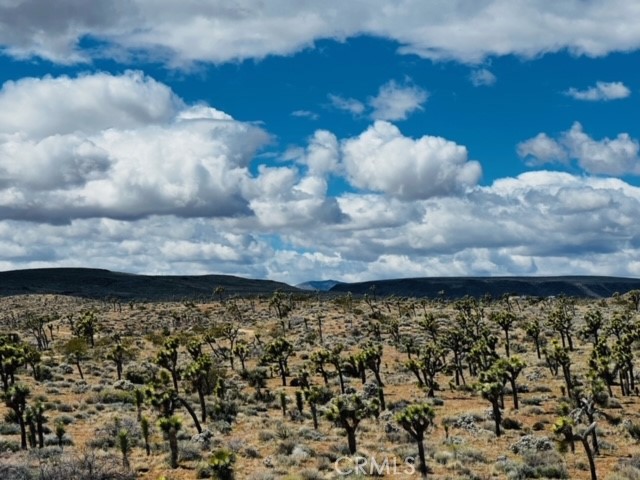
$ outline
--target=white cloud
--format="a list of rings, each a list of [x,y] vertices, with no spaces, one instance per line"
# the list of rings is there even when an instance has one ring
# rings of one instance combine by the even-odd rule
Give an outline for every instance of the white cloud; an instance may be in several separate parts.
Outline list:
[[[564,147],[544,133],[540,133],[536,136],[517,145],[517,152],[520,157],[528,159],[529,165],[541,165],[545,163],[556,162],[563,162],[567,160],[568,154]]]
[[[292,116],[302,118],[308,118],[312,120],[317,120],[320,116],[316,113],[311,111],[305,110],[296,110],[291,113]]]
[[[428,100],[428,93],[424,90],[416,86],[410,85],[400,85],[392,80],[381,86],[377,96],[370,99],[369,104],[373,110],[370,116],[375,120],[384,120],[391,121],[404,120],[414,111],[423,109],[422,105]]]
[[[629,51],[640,47],[640,32],[636,27],[640,20],[640,10],[635,3],[627,0],[611,0],[604,2],[537,0],[529,2],[516,2],[505,0],[462,0],[454,2],[427,2],[416,0],[394,3],[387,0],[313,2],[244,0],[233,3],[207,2],[187,0],[181,2],[150,0],[60,0],[52,3],[35,0],[14,0],[0,4],[0,43],[8,54],[18,57],[38,56],[60,62],[86,61],[90,57],[141,54],[180,65],[203,61],[217,63],[249,58],[260,58],[270,55],[288,55],[310,46],[318,39],[343,39],[363,34],[388,38],[402,45],[400,51],[438,60],[453,59],[465,62],[479,62],[488,56],[513,54],[530,57],[566,49],[576,54],[599,56],[614,51]],[[98,46],[83,50],[79,44],[88,37],[97,41]]]
[[[580,167],[585,171],[592,174],[603,175],[622,176],[628,174],[640,175],[640,146],[637,140],[632,138],[626,133],[620,133],[615,139],[604,138],[600,140],[595,140],[585,133],[581,124],[576,121],[569,130],[562,133],[556,141],[543,133],[518,145],[517,150],[519,155],[528,160],[528,164],[535,165],[558,162],[564,163],[569,159],[575,159]]]
[[[387,122],[377,121],[358,137],[345,140],[342,147],[344,164],[348,178],[351,184],[358,188],[380,192],[408,200],[457,193],[477,184],[481,174],[480,164],[468,160],[466,148],[439,137],[424,136],[416,140],[403,136],[397,127]]]
[[[365,109],[365,105],[361,102],[355,99],[351,98],[345,98],[338,95],[330,94],[329,93],[328,97],[331,103],[334,108],[348,112],[354,116],[358,116],[363,114]]]
[[[106,73],[98,73],[71,78],[66,76],[22,79],[5,83],[0,91],[0,133],[9,134],[23,132],[31,138],[43,138],[47,136],[78,133],[91,134],[112,128],[131,129],[152,124],[168,124],[185,107],[182,101],[166,86],[136,71],[127,71],[122,75],[116,76]]]
[[[495,84],[497,80],[496,76],[492,72],[485,68],[472,71],[469,78],[472,84],[477,87],[482,86],[491,86]]]
[[[6,83],[0,91],[0,211],[4,218],[62,222],[85,217],[138,218],[149,215],[172,214],[183,216],[212,216],[248,213],[248,198],[243,194],[251,179],[248,166],[255,153],[268,139],[267,134],[257,127],[233,120],[230,116],[205,105],[187,106],[167,87],[137,72],[128,72],[119,76],[99,73],[77,77],[35,78]]]
[[[606,101],[626,98],[631,95],[631,90],[621,82],[604,82],[598,81],[595,86],[583,90],[579,90],[573,87],[567,90],[565,94],[577,100],[590,101]]]
[[[340,154],[338,140],[334,134],[325,130],[317,130],[309,140],[309,143],[302,161],[308,166],[310,174],[314,176],[324,177],[326,175],[337,171],[339,167],[339,158]]]

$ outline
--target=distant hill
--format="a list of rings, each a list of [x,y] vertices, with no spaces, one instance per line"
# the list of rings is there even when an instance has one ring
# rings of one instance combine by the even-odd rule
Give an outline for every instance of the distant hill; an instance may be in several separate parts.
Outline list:
[[[56,294],[92,298],[116,298],[124,300],[135,299],[139,300],[168,301],[185,299],[210,298],[215,288],[219,286],[224,288],[224,295],[269,295],[276,290],[288,292],[299,292],[300,290],[283,283],[265,280],[255,280],[232,276],[222,275],[182,276],[156,276],[129,274],[100,269],[78,268],[49,268],[8,271],[0,272],[0,296],[28,294]]]
[[[617,292],[622,294],[635,289],[640,289],[640,279],[596,276],[560,276],[558,277],[444,277],[400,279],[338,284],[331,288],[330,293],[343,293],[350,292],[355,295],[370,294],[375,285],[375,294],[379,296],[418,297],[438,297],[442,294],[447,298],[459,298],[466,295],[480,297],[489,294],[494,298],[507,294],[540,297],[556,296],[562,294],[574,297],[600,298],[609,297]]]
[[[338,281],[332,280],[324,280],[320,281],[311,281],[305,282],[297,285],[295,287],[303,290],[314,291],[326,292],[338,284],[343,283]]]
[[[185,299],[212,298],[215,287],[223,287],[225,296],[271,295],[275,290],[303,293],[310,290],[335,294],[350,292],[356,295],[371,293],[373,285],[377,296],[419,297],[437,297],[442,293],[447,298],[458,298],[468,295],[478,297],[488,294],[497,298],[506,293],[539,297],[553,296],[562,294],[575,297],[602,298],[640,288],[640,279],[609,277],[581,276],[546,277],[445,277],[384,280],[356,283],[343,283],[332,280],[306,282],[296,287],[275,281],[250,279],[225,275],[179,276],[154,276],[123,273],[100,269],[78,268],[49,268],[0,272],[0,296],[28,294],[54,294],[93,298],[117,298],[123,300],[177,301]]]

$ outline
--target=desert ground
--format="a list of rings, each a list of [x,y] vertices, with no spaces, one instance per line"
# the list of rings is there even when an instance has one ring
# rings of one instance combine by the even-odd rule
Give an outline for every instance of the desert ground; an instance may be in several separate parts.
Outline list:
[[[437,479],[546,478],[640,480],[640,399],[637,386],[639,334],[638,291],[603,299],[501,297],[497,298],[425,299],[366,296],[276,293],[270,296],[232,297],[217,289],[208,300],[174,302],[102,301],[55,295],[14,296],[1,298],[0,355],[4,402],[0,402],[0,479],[164,479],[227,478],[248,479],[409,478],[421,478],[417,433],[422,435],[428,477]],[[351,427],[355,435],[350,444],[347,432]]]

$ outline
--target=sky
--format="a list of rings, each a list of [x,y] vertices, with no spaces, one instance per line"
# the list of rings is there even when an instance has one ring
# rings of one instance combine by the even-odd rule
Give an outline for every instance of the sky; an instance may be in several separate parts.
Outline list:
[[[325,279],[350,282],[393,278],[435,276],[607,275],[640,277],[640,28],[640,3],[626,0],[326,0],[322,2],[299,0],[0,0],[0,270],[49,267],[87,267],[142,274],[226,274],[296,283]]]

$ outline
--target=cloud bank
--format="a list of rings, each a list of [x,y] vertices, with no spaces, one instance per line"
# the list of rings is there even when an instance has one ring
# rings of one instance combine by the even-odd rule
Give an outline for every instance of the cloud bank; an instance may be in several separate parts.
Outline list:
[[[263,161],[257,153],[270,141],[269,131],[240,121],[208,104],[188,104],[167,86],[139,72],[131,71],[118,75],[102,73],[72,77],[27,78],[3,85],[0,95],[0,269],[54,266],[93,266],[131,272],[166,274],[227,273],[296,283],[313,278],[334,278],[346,281],[428,275],[610,274],[640,276],[640,224],[636,221],[640,205],[640,189],[614,177],[638,172],[638,141],[623,133],[611,139],[593,139],[578,122],[557,137],[542,133],[520,144],[517,150],[536,170],[480,186],[482,167],[462,144],[429,134],[413,138],[389,121],[377,120],[352,137],[340,138],[328,130],[316,130],[302,147],[289,151],[274,162]],[[539,169],[546,165],[574,161],[583,169],[577,175]],[[335,193],[333,181],[347,185]]]
[[[179,3],[150,0],[59,0],[54,3],[35,0],[5,0],[0,3],[0,41],[5,53],[18,58],[39,57],[62,63],[83,62],[95,57],[117,55],[123,58],[142,55],[177,65],[205,62],[219,63],[271,55],[288,55],[313,45],[319,39],[343,39],[364,34],[391,39],[400,44],[400,51],[436,60],[456,60],[475,64],[488,56],[513,54],[526,57],[564,50],[580,55],[599,56],[615,51],[626,51],[640,47],[640,10],[636,4],[627,0],[612,0],[601,2],[536,0],[527,2],[514,2],[510,0],[464,0],[453,2],[427,2],[416,0],[393,3],[383,0],[366,0],[313,2],[244,0],[232,3],[185,1]]]

